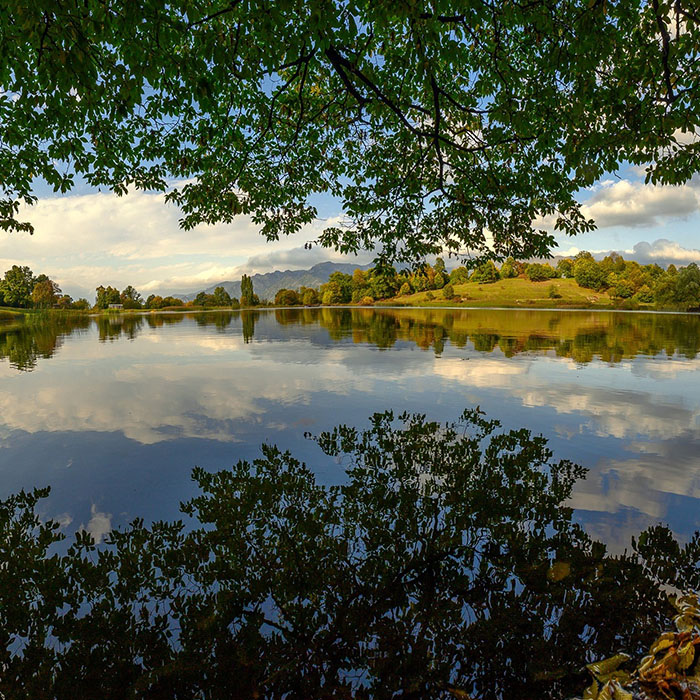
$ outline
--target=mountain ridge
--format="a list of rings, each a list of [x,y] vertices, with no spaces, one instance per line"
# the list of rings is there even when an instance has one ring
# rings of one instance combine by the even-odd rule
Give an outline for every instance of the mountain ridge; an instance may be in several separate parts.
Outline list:
[[[254,291],[260,299],[273,300],[276,293],[281,289],[297,289],[302,286],[318,288],[322,284],[326,283],[331,273],[337,271],[350,274],[356,269],[368,270],[372,268],[373,264],[360,265],[360,264],[325,261],[306,269],[298,270],[277,270],[267,273],[251,275]],[[228,280],[216,283],[202,290],[208,294],[212,294],[216,288],[222,286],[233,297],[240,298],[240,281],[232,281]],[[183,294],[175,294],[171,295],[186,301],[192,301],[199,292]]]

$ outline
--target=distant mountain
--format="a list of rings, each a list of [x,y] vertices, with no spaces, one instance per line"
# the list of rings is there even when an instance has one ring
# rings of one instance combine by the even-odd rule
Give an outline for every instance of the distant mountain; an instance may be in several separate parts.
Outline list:
[[[363,265],[348,263],[323,262],[305,270],[297,270],[275,271],[270,273],[251,275],[254,291],[260,299],[273,300],[277,292],[281,289],[297,289],[302,286],[318,288],[322,284],[327,282],[330,274],[336,271],[352,274],[355,269],[370,269],[373,264]],[[216,287],[223,286],[232,297],[240,298],[240,280],[217,283],[203,290],[209,294],[213,293]],[[196,297],[197,293],[173,295],[186,301],[192,300]]]

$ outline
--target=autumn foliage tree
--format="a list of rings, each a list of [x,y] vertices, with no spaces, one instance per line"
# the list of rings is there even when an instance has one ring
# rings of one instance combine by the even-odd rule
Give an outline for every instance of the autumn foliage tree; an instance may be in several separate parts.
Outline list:
[[[46,308],[51,307],[58,302],[59,297],[61,290],[56,283],[47,278],[36,282],[32,291],[31,298],[34,307],[41,308]]]

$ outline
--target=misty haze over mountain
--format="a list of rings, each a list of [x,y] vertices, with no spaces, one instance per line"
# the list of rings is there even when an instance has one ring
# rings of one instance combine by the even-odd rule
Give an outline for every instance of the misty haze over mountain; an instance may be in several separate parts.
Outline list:
[[[281,289],[297,289],[302,286],[318,288],[322,284],[326,283],[331,273],[337,271],[351,275],[355,269],[369,270],[373,265],[360,265],[351,263],[328,262],[316,263],[311,269],[299,270],[276,271],[262,274],[256,274],[251,276],[255,293],[262,299],[272,300],[277,292]],[[219,282],[203,290],[209,294],[213,293],[216,287],[223,286],[230,296],[239,298],[241,293],[240,280]],[[178,294],[174,295],[186,301],[192,300],[197,296],[197,292],[186,294]]]

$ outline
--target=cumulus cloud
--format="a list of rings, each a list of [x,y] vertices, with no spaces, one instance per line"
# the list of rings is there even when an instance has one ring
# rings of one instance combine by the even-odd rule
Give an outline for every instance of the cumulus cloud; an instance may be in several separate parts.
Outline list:
[[[683,185],[654,185],[628,179],[613,180],[608,178],[587,189],[591,194],[582,205],[582,212],[586,217],[594,220],[598,229],[617,227],[636,228],[659,227],[671,221],[684,220],[700,211],[700,179],[695,178]],[[533,223],[533,227],[537,229],[554,230],[556,215],[538,218]],[[636,166],[631,169],[641,177],[645,175],[645,168]]]
[[[700,139],[700,130],[696,129],[691,131],[683,131],[679,129],[674,132],[674,138],[679,145],[683,146],[696,144]]]
[[[304,250],[299,241],[315,240],[324,227],[337,223],[335,219],[317,220],[303,229],[297,237],[272,243],[265,240],[249,217],[238,217],[232,224],[201,225],[190,231],[183,231],[179,225],[180,212],[174,205],[166,203],[161,193],[132,192],[123,197],[98,192],[86,194],[44,198],[32,207],[24,207],[20,213],[21,218],[31,221],[35,228],[34,235],[19,233],[0,237],[0,265],[25,264],[54,278],[63,289],[74,296],[93,296],[95,287],[100,284],[110,284],[122,288],[129,283],[144,291],[189,291],[201,289],[213,283],[241,276],[242,272],[258,272],[271,270],[277,259],[288,261],[287,267],[308,267],[320,261],[342,257],[321,249]]]
[[[350,262],[362,265],[371,262],[374,256],[371,252],[364,251],[355,256],[347,256],[316,246],[308,250],[301,246],[285,250],[277,250],[258,254],[250,257],[243,267],[256,273],[263,273],[276,270],[295,269],[304,269],[325,261]]]
[[[642,264],[655,263],[666,265],[672,263],[678,265],[686,265],[693,262],[700,263],[700,249],[690,249],[682,246],[676,242],[666,239],[658,239],[652,243],[642,242],[635,244],[631,250],[620,251],[624,256],[637,261]]]
[[[24,207],[19,215],[35,224],[34,236],[22,233],[0,236],[0,273],[14,264],[28,264],[34,271],[50,274],[68,294],[94,299],[95,286],[108,283],[120,289],[130,283],[143,293],[190,293],[223,281],[240,278],[242,273],[255,274],[281,269],[304,269],[328,260],[362,264],[372,261],[373,253],[347,257],[319,247],[305,249],[302,243],[316,239],[323,228],[338,223],[338,218],[314,221],[293,238],[268,243],[260,234],[259,229],[248,217],[238,217],[232,224],[202,225],[185,232],[179,226],[180,211],[159,193],[133,192],[123,197],[98,192],[41,199],[34,207]],[[584,213],[595,219],[600,228],[617,226],[638,227],[663,225],[667,221],[691,216],[700,209],[700,178],[680,187],[644,185],[640,182],[624,179],[599,182],[583,206]],[[684,258],[681,251],[676,251],[667,261],[697,260],[694,256]],[[655,260],[655,251],[644,249],[644,242],[638,252]],[[540,221],[538,227],[551,227],[554,221]],[[679,134],[679,139],[686,139],[696,136]]]
[[[677,266],[685,266],[693,262],[700,264],[700,249],[694,248],[687,248],[672,240],[662,238],[651,242],[641,241],[626,249],[606,250],[588,250],[596,259],[601,260],[606,256],[612,253],[618,253],[628,260],[633,260],[641,264],[656,263],[663,267],[673,264]],[[557,251],[558,256],[567,257],[573,257],[582,250],[574,245],[567,249]]]
[[[607,181],[600,186],[585,203],[582,207],[582,211],[586,217],[594,219],[599,229],[618,226],[635,227],[646,227],[657,226],[670,219],[686,218],[700,209],[700,184],[696,182],[678,186],[662,185],[649,185],[624,179],[617,181]]]

